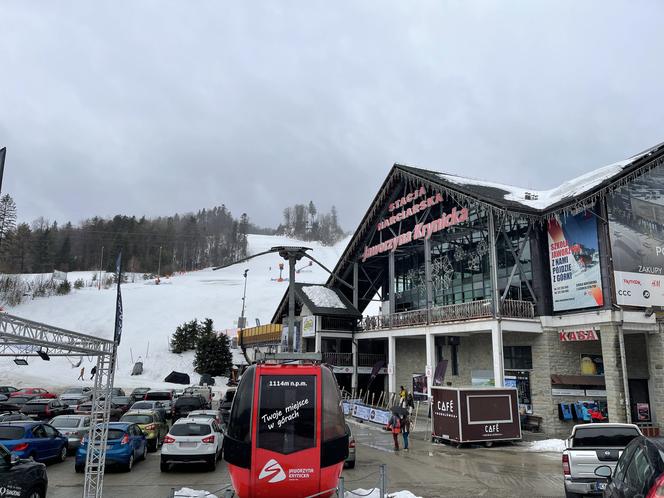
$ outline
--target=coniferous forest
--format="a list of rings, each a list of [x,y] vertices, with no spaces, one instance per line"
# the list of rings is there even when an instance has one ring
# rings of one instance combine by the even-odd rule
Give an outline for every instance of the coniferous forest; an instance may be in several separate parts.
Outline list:
[[[319,213],[312,201],[309,206],[299,205],[284,210],[284,221],[277,229],[256,227],[245,212],[237,219],[224,205],[192,213],[153,218],[119,215],[109,218],[93,217],[75,225],[69,222],[62,224],[41,217],[31,223],[17,222],[17,207],[10,195],[6,194],[0,198],[0,273],[50,273],[57,269],[64,272],[97,269],[113,271],[118,252],[122,250],[124,271],[167,274],[180,271],[188,271],[229,263],[247,255],[247,235],[251,233],[288,235],[306,240],[319,240],[325,244],[333,244],[343,236],[334,206],[329,214]]]

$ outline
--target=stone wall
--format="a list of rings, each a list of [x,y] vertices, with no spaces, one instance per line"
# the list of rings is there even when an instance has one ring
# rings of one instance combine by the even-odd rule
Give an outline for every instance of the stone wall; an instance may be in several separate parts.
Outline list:
[[[642,333],[636,334],[625,334],[624,337],[628,379],[649,379],[648,351],[646,335]]]
[[[661,329],[662,325],[660,323],[660,332],[655,334],[651,334],[647,337],[649,357],[649,376],[651,413],[654,423],[658,424],[661,430],[664,432],[664,333]]]
[[[412,391],[412,374],[424,374],[426,365],[426,346],[424,338],[414,337],[416,338],[396,338],[395,364],[396,386],[397,392],[402,384],[409,392]]]

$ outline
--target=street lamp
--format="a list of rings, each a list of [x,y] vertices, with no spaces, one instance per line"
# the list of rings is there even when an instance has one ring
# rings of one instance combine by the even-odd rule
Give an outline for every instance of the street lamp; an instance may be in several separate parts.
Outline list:
[[[241,315],[238,321],[238,328],[242,329],[245,328],[246,324],[246,320],[244,315],[245,311],[246,292],[247,280],[247,276],[249,269],[245,269],[244,272],[244,287],[242,301],[242,308]]]

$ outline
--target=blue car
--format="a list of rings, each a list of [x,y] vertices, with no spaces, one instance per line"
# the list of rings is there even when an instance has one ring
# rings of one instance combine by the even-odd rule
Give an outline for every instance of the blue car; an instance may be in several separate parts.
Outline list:
[[[118,422],[108,423],[108,436],[106,454],[106,465],[117,465],[126,471],[130,471],[136,461],[145,459],[148,452],[146,436],[136,424]],[[86,459],[88,444],[86,437],[77,451],[76,455],[75,468],[76,472],[83,472],[85,468]]]
[[[41,462],[49,460],[56,460],[61,462],[66,459],[68,447],[68,440],[57,429],[46,423],[31,421],[0,422],[0,444],[4,445],[6,449],[15,454],[21,459],[31,458],[36,461]]]

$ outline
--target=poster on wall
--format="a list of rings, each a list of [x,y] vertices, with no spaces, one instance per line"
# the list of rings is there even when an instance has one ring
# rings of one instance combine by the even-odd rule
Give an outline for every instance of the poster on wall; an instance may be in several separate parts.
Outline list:
[[[595,216],[587,210],[572,216],[566,216],[559,220],[551,219],[548,224],[548,236],[550,268],[554,311],[560,311],[596,307],[603,305],[597,224]]]
[[[638,178],[607,196],[610,240],[613,260],[616,300],[617,304],[643,307],[664,306],[664,169],[659,166],[650,171],[646,177]]]
[[[428,387],[427,378],[426,374],[412,374],[412,387],[413,399],[416,401],[423,401],[428,398],[427,387]]]

